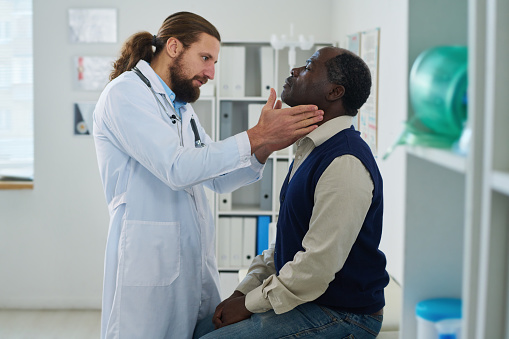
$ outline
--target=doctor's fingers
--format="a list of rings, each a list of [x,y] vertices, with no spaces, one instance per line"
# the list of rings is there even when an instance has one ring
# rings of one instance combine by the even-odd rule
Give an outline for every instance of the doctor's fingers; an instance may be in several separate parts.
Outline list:
[[[290,124],[292,128],[298,129],[306,127],[317,123],[323,120],[323,111],[316,111],[312,112],[307,112],[292,116],[290,120]],[[321,114],[318,114],[314,113],[317,112],[321,112]]]
[[[297,106],[284,108],[282,108],[278,114],[293,115],[297,115],[308,112],[315,112],[319,114],[321,114],[317,112],[322,112],[323,115],[323,111],[318,110],[318,107],[315,105],[301,105]]]

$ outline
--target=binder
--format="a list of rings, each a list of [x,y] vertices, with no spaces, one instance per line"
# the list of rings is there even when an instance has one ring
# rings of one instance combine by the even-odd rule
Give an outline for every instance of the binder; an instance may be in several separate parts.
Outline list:
[[[272,210],[272,185],[273,163],[273,159],[268,159],[266,163],[264,168],[263,175],[260,181],[260,210]]]
[[[261,82],[261,97],[268,97],[270,93],[270,88],[274,86],[275,83],[274,78],[274,51],[272,47],[266,46],[262,46],[260,49],[260,60]]]
[[[277,222],[272,222],[270,223],[269,224],[269,234],[268,238],[269,246],[273,243],[275,243],[277,232]]]
[[[239,283],[238,273],[234,272],[220,272],[219,275],[220,279],[220,283],[221,299],[223,300],[229,297],[235,290]]]
[[[257,230],[256,232],[257,224],[257,219],[254,217],[245,217],[243,221],[243,230],[242,253],[243,251],[242,260],[242,267],[249,267],[256,254],[256,242]]]
[[[231,192],[229,193],[223,193],[219,194],[218,198],[219,200],[219,210],[222,211],[231,211],[232,209],[232,194]]]
[[[278,160],[277,163],[275,171],[276,171],[275,180],[275,186],[276,198],[276,211],[279,211],[280,207],[280,202],[279,198],[281,189],[285,179],[288,173],[289,166],[288,164],[288,160]]]
[[[215,80],[211,80],[209,79],[206,84],[201,86],[200,89],[200,96],[214,96],[215,94]]]
[[[238,268],[242,266],[243,258],[242,247],[243,243],[242,239],[243,239],[243,217],[231,217],[230,245],[230,267]]]
[[[230,267],[230,255],[231,231],[230,233],[231,227],[231,219],[228,217],[223,217],[219,219],[217,230],[217,238],[218,266],[222,268],[226,268]]]
[[[225,46],[221,48],[220,59],[220,76],[221,84],[220,95],[223,97],[245,97],[245,76],[246,50],[244,46]]]
[[[262,109],[264,106],[264,104],[249,104],[248,107],[248,129],[252,128],[253,127],[258,123],[261,113]]]
[[[223,140],[231,136],[232,136],[232,129],[233,107],[233,102],[229,101],[224,101],[226,102],[221,102],[220,109],[220,140]]]
[[[257,255],[261,254],[264,250],[268,249],[269,245],[269,229],[270,217],[268,216],[259,216],[258,218],[257,229]]]

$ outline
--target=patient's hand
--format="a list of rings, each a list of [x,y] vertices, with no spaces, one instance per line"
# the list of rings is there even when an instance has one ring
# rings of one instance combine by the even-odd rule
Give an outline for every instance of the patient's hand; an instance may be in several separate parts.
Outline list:
[[[220,328],[250,318],[253,313],[248,310],[245,306],[245,296],[240,292],[236,291],[232,296],[220,303],[217,307],[213,317],[213,322],[216,328]]]

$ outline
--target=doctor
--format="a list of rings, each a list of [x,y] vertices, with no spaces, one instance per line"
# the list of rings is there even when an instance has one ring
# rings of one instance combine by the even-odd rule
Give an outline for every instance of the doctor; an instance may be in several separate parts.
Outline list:
[[[213,219],[203,188],[207,187],[216,192],[228,192],[259,180],[267,157],[275,150],[283,148],[315,129],[324,114],[312,105],[283,109],[273,90],[256,127],[215,143],[207,136],[190,104],[198,99],[201,85],[213,78],[220,47],[220,36],[215,27],[200,16],[185,11],[168,16],[155,37],[145,31],[135,34],[124,43],[120,57],[115,63],[110,82],[101,95],[94,113],[94,137],[100,173],[109,210],[110,222],[106,249],[101,338],[190,338],[197,321],[213,311],[220,300],[214,245],[215,241]]]

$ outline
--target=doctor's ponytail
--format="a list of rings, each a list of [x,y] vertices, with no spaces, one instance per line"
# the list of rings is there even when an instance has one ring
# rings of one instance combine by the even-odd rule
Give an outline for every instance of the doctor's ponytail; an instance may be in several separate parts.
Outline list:
[[[132,69],[140,60],[144,60],[150,64],[152,58],[163,50],[166,45],[167,40],[171,37],[178,39],[183,44],[184,48],[188,48],[192,44],[198,41],[201,33],[205,33],[221,41],[220,35],[216,28],[208,21],[202,17],[196,14],[188,12],[179,12],[173,14],[166,18],[158,32],[157,37],[147,32],[140,32],[133,35],[125,42],[121,50],[121,55],[113,64],[114,69],[110,74],[110,80],[114,79],[124,72]]]
[[[142,59],[150,63],[154,54],[152,44],[153,36],[148,32],[140,32],[133,35],[123,44],[119,58],[114,62],[113,66],[114,68],[110,75],[109,79],[112,80],[114,79],[124,72],[132,69]]]

